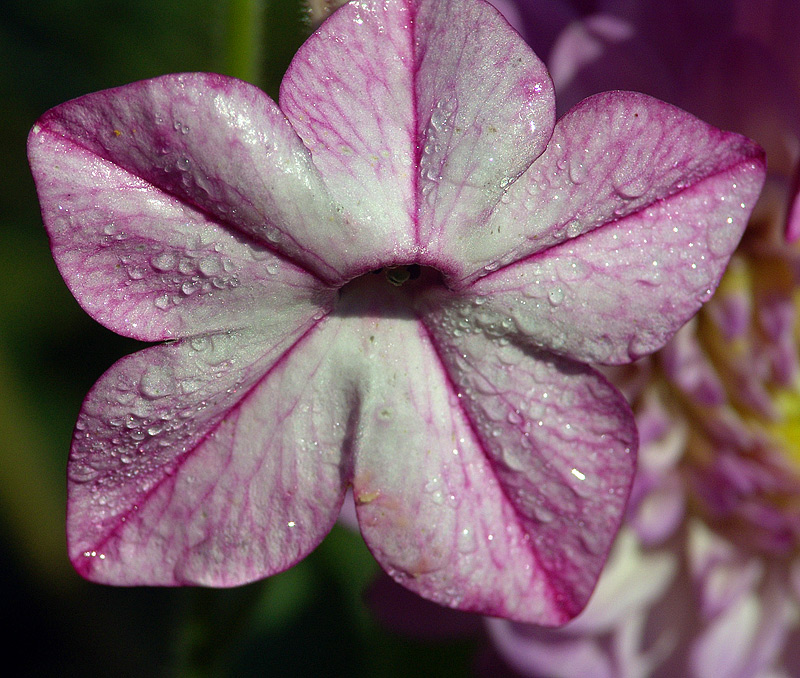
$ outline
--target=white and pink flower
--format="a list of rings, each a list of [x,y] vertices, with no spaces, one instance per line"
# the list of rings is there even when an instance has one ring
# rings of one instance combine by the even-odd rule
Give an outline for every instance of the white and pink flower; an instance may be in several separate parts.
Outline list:
[[[68,285],[89,314],[117,333],[158,344],[119,361],[94,385],[79,416],[69,463],[68,539],[72,562],[85,577],[106,583],[233,586],[283,570],[308,554],[330,529],[351,486],[363,537],[383,568],[404,586],[443,605],[547,625],[563,624],[582,610],[594,587],[626,506],[638,443],[632,415],[623,396],[586,362],[622,364],[657,350],[709,299],[741,235],[764,180],[761,148],[647,96],[617,91],[587,99],[556,122],[553,86],[545,67],[495,10],[479,0],[367,0],[348,4],[331,16],[298,52],[283,81],[278,106],[254,86],[223,76],[196,73],[166,76],[75,99],[44,114],[30,133],[29,155],[55,259]]]

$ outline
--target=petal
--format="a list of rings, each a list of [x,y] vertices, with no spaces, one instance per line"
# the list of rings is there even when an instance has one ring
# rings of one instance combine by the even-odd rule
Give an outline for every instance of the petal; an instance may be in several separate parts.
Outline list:
[[[710,298],[747,222],[764,177],[763,159],[754,146],[739,137],[716,131],[684,113],[640,95],[613,93],[590,99],[560,122],[549,150],[511,190],[526,180],[532,195],[541,192],[529,205],[540,204],[541,227],[528,223],[531,233],[526,258],[488,275],[471,286],[470,291],[486,299],[481,311],[484,324],[505,322],[535,344],[583,360],[608,363],[624,363],[658,349]],[[511,208],[494,216],[524,218],[524,212]],[[571,128],[584,116],[588,119],[583,137]],[[549,187],[540,189],[531,175],[544,176]],[[502,233],[520,226],[504,221]],[[550,149],[560,147],[562,152],[557,160]],[[620,138],[618,146],[607,142],[612,136]],[[632,127],[624,133],[617,131],[621,125]],[[608,113],[612,116],[602,124],[598,120]],[[667,135],[679,143],[666,144]]]
[[[334,524],[345,493],[341,465],[347,406],[343,392],[328,392],[329,377],[323,360],[330,338],[324,331],[313,331],[298,339],[295,334],[278,347],[268,347],[257,332],[224,334],[154,347],[122,359],[104,375],[86,399],[76,431],[69,467],[68,543],[75,568],[89,579],[106,583],[161,585],[192,584],[231,586],[260,578],[291,566],[314,548]]]
[[[763,181],[763,154],[758,146],[741,136],[720,131],[673,106],[634,92],[608,92],[585,99],[559,121],[545,153],[508,190],[507,199],[499,204],[487,226],[495,235],[482,259],[491,270],[621,219],[657,207],[659,203],[689,190],[701,190],[700,185],[712,178],[743,174],[743,184],[734,188],[727,186],[723,194],[731,201],[753,203]],[[472,272],[472,279],[487,272],[482,270]]]
[[[657,601],[663,597],[679,573],[680,559],[678,554],[667,549],[648,551],[644,550],[633,530],[623,527],[619,534],[606,566],[586,610],[573,621],[566,630],[577,635],[610,633],[638,614],[647,612]]]
[[[698,321],[694,319],[686,324],[663,349],[659,356],[661,365],[667,378],[697,403],[704,407],[723,406],[727,399],[727,393],[718,371],[703,348],[698,332]]]
[[[742,672],[747,666],[751,649],[754,644],[764,616],[758,596],[753,593],[728,608],[710,623],[692,647],[690,662],[691,672],[699,678],[734,678],[744,675],[759,675],[754,672]]]
[[[428,0],[421,2],[414,33],[418,44],[418,68],[415,79],[417,135],[419,150],[418,206],[420,242],[428,248],[433,263],[448,273],[471,263],[470,258],[480,236],[486,236],[485,219],[513,181],[542,153],[555,125],[555,106],[552,83],[544,65],[496,10],[481,2]]]
[[[506,188],[542,151],[553,127],[554,105],[551,82],[544,66],[496,10],[487,4],[462,0],[375,0],[349,4],[337,11],[299,51],[282,82],[280,104],[309,149],[331,192],[353,218],[354,237],[365,239],[359,273],[389,263],[404,263],[417,259],[420,248],[426,248],[425,261],[446,271],[454,266],[450,259],[463,255],[458,241],[469,234]]]
[[[414,164],[415,152],[413,94],[414,55],[411,6],[404,0],[350,3],[340,8],[298,50],[281,84],[280,105],[307,147],[330,192],[351,216],[350,233],[358,244],[351,257],[361,274],[395,261],[405,263],[413,259],[414,237]]]
[[[260,90],[239,80],[212,74],[181,74],[162,77],[84,96],[56,107],[40,118],[29,139],[29,155],[38,189],[44,193],[43,212],[46,222],[72,217],[72,200],[62,201],[60,211],[57,196],[65,198],[64,188],[76,180],[75,169],[81,167],[88,174],[107,163],[129,172],[156,191],[164,192],[206,213],[207,219],[246,234],[298,263],[328,282],[340,282],[346,254],[352,243],[310,157],[309,153],[276,105]],[[79,210],[87,205],[72,195]],[[126,174],[103,169],[120,178]]]
[[[630,411],[619,394],[591,369],[558,359],[529,356],[510,346],[501,351],[479,337],[438,352],[428,331],[414,318],[394,316],[368,320],[360,313],[360,339],[352,342],[374,367],[364,373],[359,390],[359,433],[355,443],[353,484],[359,522],[367,544],[384,569],[401,584],[427,598],[451,607],[550,625],[566,622],[586,604],[622,516],[633,472],[635,431]]]
[[[571,23],[559,34],[547,59],[548,66],[557,91],[558,111],[563,114],[586,97],[601,92],[616,90],[640,91],[675,104],[686,99],[686,93],[677,76],[670,68],[670,56],[659,52],[658,45],[640,30],[643,21],[636,21],[627,12],[621,15],[595,14]],[[686,62],[686,52],[680,56],[682,62]]]
[[[489,3],[496,8],[516,31],[522,33],[523,31],[523,21],[520,8],[514,0],[488,0]]]
[[[525,626],[502,619],[487,619],[486,624],[491,639],[504,659],[521,676],[546,676],[550,678],[573,678],[577,676],[591,676],[591,678],[614,678],[618,675],[607,650],[600,640],[590,635],[576,637],[557,630]]]
[[[794,243],[800,240],[800,164],[797,164],[793,172],[792,183],[788,201],[786,222],[785,229],[785,237],[788,243]]]
[[[64,138],[41,129],[31,137],[31,154],[38,172],[38,189],[54,257],[73,294],[92,317],[116,332],[148,342],[251,326],[260,320],[296,328],[324,307],[331,308],[334,292],[321,286],[317,279],[249,238],[219,224],[209,215],[156,188],[131,173]]]
[[[567,626],[558,630],[517,624],[504,620],[488,620],[487,628],[505,659],[525,675],[556,677],[588,676],[651,675],[650,671],[621,672],[619,665],[625,658],[621,646],[607,644],[604,639],[625,629],[631,631],[639,626],[636,622],[653,603],[662,598],[675,579],[678,568],[678,556],[670,551],[643,553],[631,531],[622,528],[608,563],[586,610]],[[642,651],[643,639],[638,631],[635,638],[635,646],[628,660],[646,664],[650,662]]]
[[[621,521],[633,478],[637,443],[635,425],[626,401],[604,378],[589,367],[542,352],[529,351],[480,332],[458,334],[453,328],[453,318],[430,323],[448,374],[461,393],[464,412],[520,524],[529,536],[540,568],[545,571],[566,618],[578,613],[588,600]]]
[[[552,624],[565,621],[565,614],[528,543],[530,538],[519,523],[464,415],[423,330],[417,324],[397,325],[390,334],[402,340],[403,352],[381,355],[384,371],[373,373],[368,392],[374,394],[371,400],[363,403],[359,419],[362,429],[355,455],[353,486],[360,528],[368,547],[386,572],[405,587],[438,603],[463,610]],[[384,375],[393,381],[389,384],[380,384]],[[376,343],[386,339],[375,333]]]

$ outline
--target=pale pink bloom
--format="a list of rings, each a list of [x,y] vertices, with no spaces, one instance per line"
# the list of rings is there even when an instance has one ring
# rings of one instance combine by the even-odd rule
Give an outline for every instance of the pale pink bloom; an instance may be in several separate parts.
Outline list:
[[[107,583],[236,585],[283,570],[308,554],[331,528],[350,487],[361,531],[374,556],[394,579],[423,596],[451,607],[553,625],[576,616],[588,599],[623,515],[635,462],[636,436],[631,412],[620,393],[584,362],[625,363],[658,349],[710,297],[740,236],[763,182],[764,162],[758,146],[644,95],[617,92],[591,97],[556,123],[552,83],[543,65],[495,10],[479,0],[366,0],[337,10],[298,52],[283,81],[278,106],[253,86],[215,74],[172,75],[82,97],[47,112],[30,132],[29,154],[55,259],[66,281],[87,312],[115,332],[160,344],[120,360],[97,383],[82,406],[69,463],[68,539],[72,562],[85,577]]]

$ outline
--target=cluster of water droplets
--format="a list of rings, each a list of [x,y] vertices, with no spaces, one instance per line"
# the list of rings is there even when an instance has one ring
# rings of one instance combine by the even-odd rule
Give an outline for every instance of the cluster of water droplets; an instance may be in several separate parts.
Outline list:
[[[219,290],[233,289],[240,286],[240,280],[237,274],[237,268],[231,259],[216,252],[202,251],[198,252],[165,250],[153,256],[150,260],[151,268],[158,273],[161,288],[176,290],[172,292],[167,292],[157,297],[154,303],[157,308],[166,309],[178,304],[186,298],[196,295],[206,295]]]
[[[142,363],[140,373],[121,369],[104,387],[101,401],[90,403],[78,419],[70,467],[70,481],[91,484],[95,500],[100,507],[112,501],[116,490],[135,480],[140,491],[146,491],[149,484],[156,482],[171,469],[184,453],[190,450],[218,419],[241,395],[245,376],[235,369],[235,359],[232,352],[233,333],[196,337],[175,348],[181,355],[173,355],[174,361],[166,364]]]
[[[508,492],[522,512],[541,526],[554,525],[558,531],[561,517],[568,516],[583,523],[573,534],[570,557],[580,559],[579,551],[592,556],[601,554],[608,546],[606,531],[594,528],[594,516],[586,514],[600,497],[619,495],[621,501],[625,489],[597,471],[603,459],[618,453],[620,445],[615,433],[618,423],[612,414],[605,419],[601,412],[575,418],[584,408],[580,403],[606,399],[610,396],[601,386],[578,375],[553,381],[553,369],[545,352],[533,361],[522,355],[527,352],[508,340],[515,330],[513,318],[484,311],[489,300],[478,298],[469,300],[454,309],[446,320],[456,341],[444,351],[454,380],[459,386],[458,398],[492,457],[492,463],[508,485]],[[438,476],[425,487],[432,497],[444,502],[448,497]],[[482,350],[480,361],[475,356],[481,341],[473,344],[479,334],[492,339],[494,347],[488,356]],[[548,532],[540,532],[535,528],[529,534],[544,548],[556,548]],[[562,451],[575,449],[576,445],[586,449],[588,459],[582,465]],[[560,303],[560,292],[554,287],[553,298],[543,303]],[[529,373],[523,381],[519,379],[520,370]],[[527,390],[520,389],[520,382],[525,382]]]
[[[420,177],[420,189],[423,197],[429,204],[433,204],[436,187],[442,178],[442,170],[446,155],[447,148],[454,130],[456,114],[458,107],[457,99],[453,96],[448,96],[438,100],[434,106],[425,134],[423,146],[421,150],[419,165]]]
[[[465,299],[448,310],[445,321],[448,333],[457,338],[474,334],[482,334],[503,345],[508,343],[511,335],[518,332],[518,328],[511,315],[499,315],[496,310],[486,308],[487,297],[479,295],[469,299]]]
[[[127,276],[123,282],[124,286],[134,286],[141,281],[149,288],[163,291],[154,301],[155,307],[164,310],[177,305],[187,298],[197,295],[207,295],[216,291],[236,288],[240,286],[239,270],[233,260],[223,252],[218,244],[209,245],[198,243],[199,249],[169,249],[148,241],[144,241],[135,236],[129,237],[124,228],[112,222],[104,227],[101,243],[103,247],[115,246],[117,253],[117,268],[126,270]],[[277,272],[276,263],[272,261],[272,267],[268,272]]]

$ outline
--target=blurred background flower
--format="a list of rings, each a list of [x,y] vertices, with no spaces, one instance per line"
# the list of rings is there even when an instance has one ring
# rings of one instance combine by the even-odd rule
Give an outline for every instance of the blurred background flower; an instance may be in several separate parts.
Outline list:
[[[766,148],[770,175],[744,238],[714,299],[661,352],[629,369],[610,372],[634,405],[641,436],[640,462],[626,524],[588,609],[565,629],[551,631],[490,619],[486,626],[501,655],[518,674],[546,678],[584,677],[620,678],[651,677],[729,678],[800,676],[800,386],[798,356],[800,293],[800,247],[791,244],[800,234],[795,205],[800,138],[800,47],[794,34],[800,22],[800,3],[788,0],[675,2],[600,0],[596,2],[552,3],[558,31],[546,54],[562,113],[587,95],[610,89],[637,89],[674,103],[718,126],[750,135]],[[525,13],[542,5],[534,0],[515,0],[521,32],[530,35]]]

